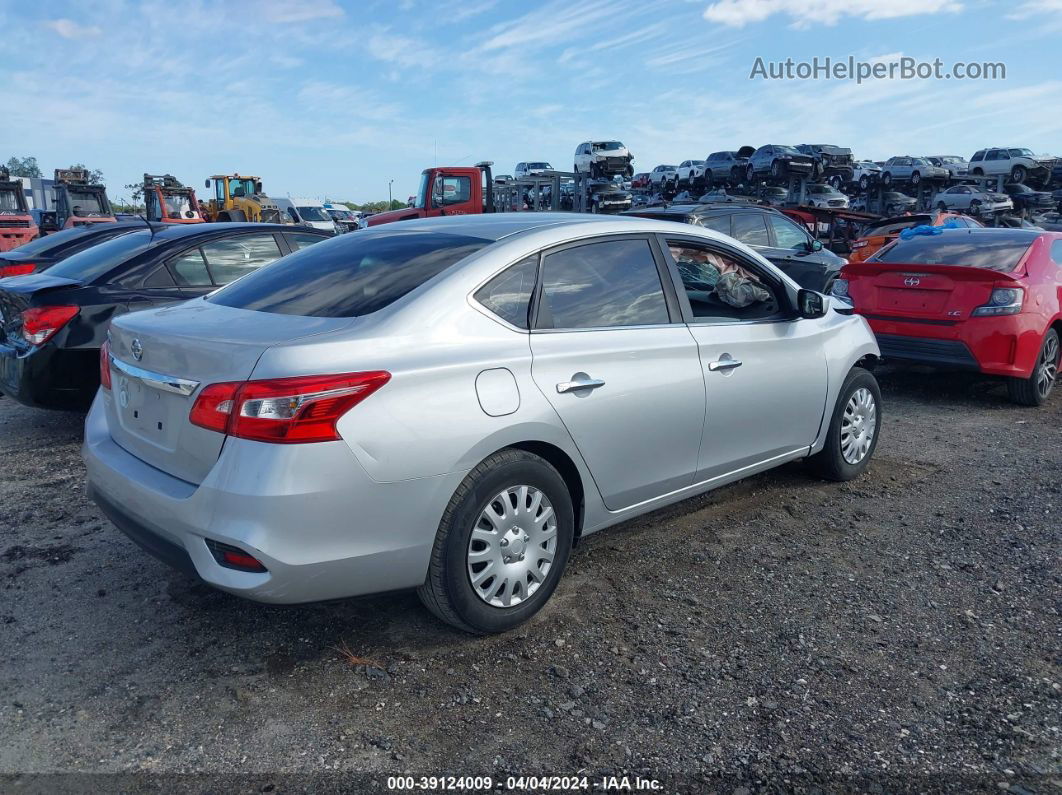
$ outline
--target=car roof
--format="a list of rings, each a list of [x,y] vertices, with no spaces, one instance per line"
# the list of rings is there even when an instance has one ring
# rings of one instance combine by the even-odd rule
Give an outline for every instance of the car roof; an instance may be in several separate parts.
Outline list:
[[[171,240],[200,235],[228,231],[264,231],[279,232],[285,229],[285,225],[270,223],[236,222],[222,222],[218,223],[154,225],[155,232],[154,237],[161,240]],[[310,227],[299,227],[294,231],[311,233],[318,231]]]
[[[597,224],[615,221],[616,216],[563,212],[537,212],[523,211],[519,212],[440,217],[403,221],[399,224],[387,224],[360,231],[359,235],[406,230],[442,233],[475,237],[491,241],[497,241],[513,235],[541,228]]]

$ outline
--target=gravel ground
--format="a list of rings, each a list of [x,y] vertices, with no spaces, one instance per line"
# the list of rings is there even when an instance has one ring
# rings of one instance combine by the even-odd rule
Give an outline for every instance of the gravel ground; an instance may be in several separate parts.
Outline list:
[[[586,774],[591,787],[604,774],[655,777],[673,791],[784,791],[788,787],[1054,792],[1062,786],[1059,650],[1062,394],[1038,411],[1010,406],[999,383],[977,377],[883,369],[886,426],[869,473],[848,485],[814,481],[800,465],[788,466],[584,539],[550,605],[527,626],[501,637],[471,638],[435,622],[409,593],[301,607],[271,607],[245,602],[184,578],[146,555],[115,530],[84,497],[78,415],[34,411],[0,399],[0,773],[26,786],[34,773],[133,773],[149,789],[157,773],[256,774],[254,789],[287,788],[312,772],[318,785],[368,791],[390,773],[492,775]],[[193,790],[207,779],[183,779]]]

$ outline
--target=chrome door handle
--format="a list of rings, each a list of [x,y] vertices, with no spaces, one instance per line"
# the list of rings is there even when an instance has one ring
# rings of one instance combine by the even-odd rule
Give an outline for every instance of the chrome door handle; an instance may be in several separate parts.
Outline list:
[[[561,382],[556,385],[557,392],[561,394],[582,389],[595,389],[605,385],[605,381],[601,379],[587,379],[577,381]]]
[[[739,360],[731,358],[725,355],[721,359],[709,363],[709,371],[722,371],[731,370],[741,366],[742,362]]]

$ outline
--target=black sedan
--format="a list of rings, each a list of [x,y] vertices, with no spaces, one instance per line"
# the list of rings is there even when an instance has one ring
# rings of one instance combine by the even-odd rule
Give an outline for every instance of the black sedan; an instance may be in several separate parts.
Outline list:
[[[734,238],[754,249],[805,289],[828,293],[833,282],[846,260],[828,250],[802,226],[773,208],[736,200],[731,202],[715,202],[693,205],[637,208],[621,214],[687,223],[712,229]]]
[[[202,296],[291,252],[333,236],[328,232],[309,228],[250,223],[216,223],[138,229],[91,247],[49,268],[47,272],[0,280],[0,391],[26,405],[53,408],[85,408],[91,401],[99,385],[98,357],[112,316]]]
[[[1015,209],[1022,211],[1033,211],[1051,209],[1056,203],[1050,192],[1035,190],[1025,184],[1010,183],[1004,186],[1004,192],[1011,197]]]
[[[40,272],[63,260],[97,244],[136,230],[144,230],[149,227],[145,221],[90,224],[60,231],[34,240],[0,254],[0,278]]]

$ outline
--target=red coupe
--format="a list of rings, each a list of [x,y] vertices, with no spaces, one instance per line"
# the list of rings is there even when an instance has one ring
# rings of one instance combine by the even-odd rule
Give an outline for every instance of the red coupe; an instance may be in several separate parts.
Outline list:
[[[865,262],[846,264],[834,284],[833,294],[851,302],[855,311],[868,319],[885,358],[958,367],[1006,377],[1010,398],[1017,403],[1036,406],[1045,402],[1057,378],[1062,330],[1062,233],[1023,229],[923,229],[908,230]]]

